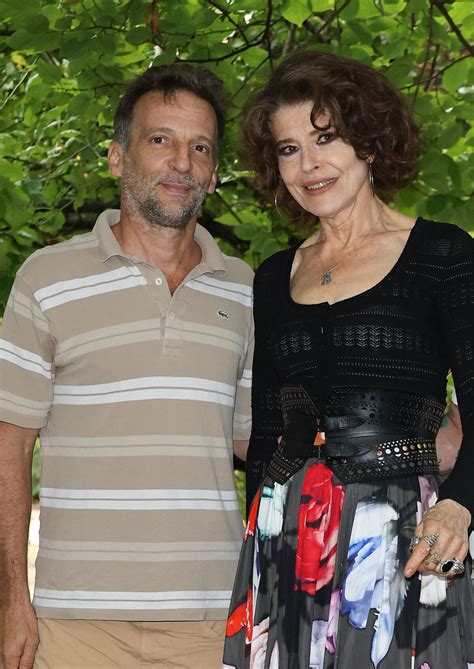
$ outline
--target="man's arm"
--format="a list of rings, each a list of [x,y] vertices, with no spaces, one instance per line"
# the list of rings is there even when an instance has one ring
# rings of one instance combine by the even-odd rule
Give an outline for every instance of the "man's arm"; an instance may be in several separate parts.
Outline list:
[[[242,461],[245,462],[248,448],[249,444],[249,440],[234,440],[233,447],[234,455]]]
[[[436,438],[436,447],[440,470],[441,474],[448,474],[453,468],[457,458],[463,435],[459,410],[455,402],[451,403],[448,413],[444,417]]]
[[[31,605],[27,579],[27,543],[32,491],[31,470],[33,450],[38,430],[20,427],[0,421],[0,629],[1,651],[5,669],[30,669],[33,665],[34,657],[38,642],[38,633],[36,616]]]

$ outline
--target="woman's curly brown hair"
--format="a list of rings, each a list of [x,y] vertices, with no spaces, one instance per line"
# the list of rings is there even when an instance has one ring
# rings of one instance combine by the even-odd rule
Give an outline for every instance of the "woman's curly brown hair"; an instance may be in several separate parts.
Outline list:
[[[420,148],[420,134],[407,102],[386,77],[373,69],[356,61],[317,51],[300,51],[287,58],[275,69],[265,87],[251,96],[245,105],[243,133],[250,160],[256,173],[258,185],[273,199],[278,195],[278,208],[291,218],[305,220],[309,216],[292,197],[282,183],[278,168],[278,157],[271,129],[271,116],[283,105],[313,102],[311,119],[316,128],[316,119],[323,114],[328,114],[334,130],[341,138],[352,146],[359,159],[366,160],[371,156],[375,191],[386,202],[400,189],[408,185],[415,177]]]

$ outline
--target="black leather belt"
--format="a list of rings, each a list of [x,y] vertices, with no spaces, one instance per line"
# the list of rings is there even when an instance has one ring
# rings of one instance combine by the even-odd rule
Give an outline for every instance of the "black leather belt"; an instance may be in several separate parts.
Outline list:
[[[439,474],[438,463],[435,446],[435,438],[444,413],[444,407],[435,400],[417,395],[383,389],[369,390],[353,388],[335,389],[324,415],[320,414],[309,395],[302,386],[283,385],[281,389],[281,401],[284,423],[283,435],[266,472],[274,481],[283,484],[311,458],[325,463],[334,473],[341,483],[360,482],[424,474]],[[318,432],[325,432],[325,441],[319,445],[314,444]]]

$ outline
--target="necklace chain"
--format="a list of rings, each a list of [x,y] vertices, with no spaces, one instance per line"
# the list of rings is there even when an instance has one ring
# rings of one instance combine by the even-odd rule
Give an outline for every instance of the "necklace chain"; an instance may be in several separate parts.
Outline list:
[[[322,243],[321,241],[316,242],[316,252],[323,271],[322,270],[321,277],[321,285],[327,285],[333,281],[332,272],[345,260],[349,250],[354,250],[358,249],[366,238],[370,235],[377,225],[378,225],[379,221],[377,221],[360,240],[358,244],[354,247],[348,249],[344,252],[342,257],[336,264],[331,267],[326,267],[322,261],[318,245]]]

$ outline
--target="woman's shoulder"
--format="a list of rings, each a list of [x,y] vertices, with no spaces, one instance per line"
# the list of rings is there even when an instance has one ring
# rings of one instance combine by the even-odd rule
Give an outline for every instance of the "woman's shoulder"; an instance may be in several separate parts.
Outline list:
[[[256,283],[279,280],[289,271],[297,246],[293,246],[277,252],[264,260],[256,271],[255,280]]]
[[[296,249],[295,246],[276,253],[264,260],[255,273],[254,286],[255,314],[261,316],[264,312],[266,314],[279,310],[285,301],[285,296],[288,289],[291,266]]]
[[[470,234],[455,224],[419,218],[417,219],[418,237],[420,247],[431,255],[441,256],[447,257],[466,252],[474,252],[474,241]]]

